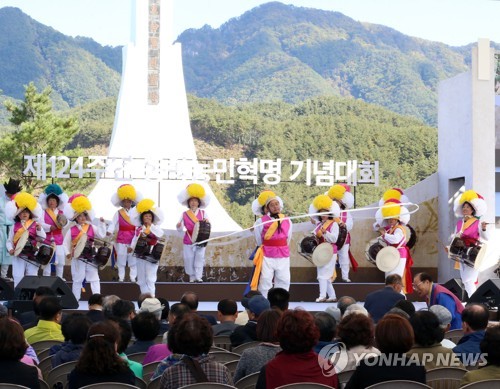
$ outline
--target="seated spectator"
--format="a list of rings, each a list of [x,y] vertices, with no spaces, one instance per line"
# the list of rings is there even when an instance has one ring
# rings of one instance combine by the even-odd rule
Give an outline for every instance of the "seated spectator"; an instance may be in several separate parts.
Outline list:
[[[376,324],[398,301],[406,299],[401,293],[403,286],[401,275],[393,274],[386,277],[384,288],[371,293],[366,296],[364,306],[370,314]]]
[[[270,309],[263,312],[258,319],[256,330],[257,334],[257,341],[263,342],[254,347],[244,350],[241,356],[234,375],[234,381],[236,382],[240,379],[250,374],[257,372],[268,362],[273,359],[278,352],[281,351],[276,331],[281,314],[279,310]]]
[[[168,349],[170,353],[168,356],[161,360],[151,378],[153,380],[158,377],[162,375],[165,370],[179,362],[183,358],[183,354],[180,351],[175,342],[175,335],[183,316],[182,317],[178,317],[176,321],[172,323],[171,327],[167,334],[167,343]]]
[[[108,321],[94,323],[89,330],[86,343],[78,361],[75,367],[68,376],[68,389],[76,389],[88,385],[105,382],[118,382],[135,385],[135,375],[128,366],[127,362],[120,357],[116,352],[119,340],[119,334],[115,325]]]
[[[33,297],[33,310],[31,311],[23,312],[19,314],[14,313],[14,315],[19,321],[24,329],[25,330],[34,327],[38,324],[40,314],[39,311],[39,304],[42,299],[48,296],[56,296],[56,294],[51,288],[44,286],[39,286],[35,291]]]
[[[338,380],[336,374],[329,376],[325,375],[322,368],[318,362],[318,356],[313,350],[319,339],[319,331],[314,322],[314,317],[308,312],[296,309],[284,312],[278,324],[277,332],[280,345],[283,351],[276,354],[276,357],[269,362],[261,369],[256,387],[259,389],[270,389],[289,384],[303,382],[314,382],[338,388]]]
[[[86,315],[82,313],[75,313],[65,317],[62,322],[61,326],[61,330],[65,340],[62,344],[51,347],[49,354],[51,356],[52,369],[64,363],[78,360],[87,337],[87,333],[92,323]]]
[[[459,341],[457,345],[453,348],[453,352],[457,355],[465,366],[475,365],[479,362],[479,358],[481,353],[480,348],[480,344],[484,337],[489,319],[489,311],[484,305],[476,303],[466,305],[462,313],[462,324],[464,335]]]
[[[62,308],[58,298],[54,296],[47,296],[42,298],[39,304],[40,319],[36,326],[25,331],[25,336],[28,343],[33,343],[46,340],[51,340],[64,341],[64,336],[62,335],[60,322],[62,317]]]
[[[114,304],[120,299],[118,296],[114,295],[108,295],[103,297],[102,307],[103,309],[103,313],[106,319],[107,318],[114,316],[113,315],[112,309]]]
[[[117,352],[119,356],[127,362],[129,367],[133,372],[135,376],[142,379],[143,375],[143,366],[142,364],[128,359],[127,355],[125,353],[126,348],[127,348],[132,337],[132,331],[131,326],[129,322],[123,319],[116,318],[112,318],[108,320],[117,327],[116,328],[119,334],[119,338],[117,346]]]
[[[470,371],[465,374],[460,384],[462,386],[471,383],[485,380],[500,379],[500,325],[494,326],[486,329],[484,337],[480,344],[480,349],[482,356],[486,361],[486,366],[478,368],[480,369]]]
[[[410,323],[414,331],[415,343],[411,350],[406,354],[411,357],[416,356],[418,361],[424,365],[427,370],[444,367],[464,367],[452,350],[442,346],[441,342],[444,337],[444,332],[440,325],[437,317],[434,313],[427,311],[418,311],[410,319]]]
[[[25,355],[28,345],[26,342],[23,329],[19,323],[6,317],[0,318],[0,382],[20,385],[36,389],[40,388],[39,381],[38,371],[36,367],[25,364],[21,360]]]
[[[333,317],[336,321],[338,324],[341,320],[341,313],[339,308],[332,306],[330,306],[325,309],[325,313],[326,313]]]
[[[158,298],[147,298],[145,299],[144,299],[139,310],[139,312],[149,312],[154,314],[158,321],[162,320],[161,319],[161,315],[164,308],[164,307]]]
[[[269,301],[272,309],[276,309],[282,313],[287,310],[289,306],[290,294],[286,289],[277,287],[275,288],[271,288],[268,292],[267,298]]]
[[[217,318],[220,323],[213,326],[213,332],[214,336],[225,335],[230,335],[233,331],[238,325],[234,323],[238,315],[236,302],[228,299],[224,299],[219,302],[217,309],[218,309]]]
[[[180,302],[187,305],[191,310],[191,312],[195,313],[204,318],[208,320],[208,322],[212,325],[216,325],[217,323],[216,319],[213,316],[209,315],[201,314],[197,312],[199,301],[197,294],[193,292],[185,292],[182,297]]]
[[[140,311],[142,304],[145,299],[151,298],[155,297],[150,293],[148,292],[146,293],[141,293],[139,296],[137,301],[137,305]]]
[[[317,312],[314,316],[316,326],[317,326],[320,332],[320,337],[318,342],[313,349],[318,355],[322,348],[328,345],[336,343],[334,339],[336,335],[336,328],[337,324],[335,319],[332,316],[325,312]]]
[[[141,312],[133,318],[131,322],[132,330],[135,337],[135,342],[124,351],[128,355],[140,352],[147,352],[149,348],[155,344],[155,339],[158,334],[160,323],[155,314],[148,312]]]
[[[168,318],[170,310],[170,305],[168,301],[164,298],[160,297],[157,297],[163,307],[160,318],[160,327],[159,334],[163,335],[164,334],[168,331],[169,327]]]
[[[374,347],[374,325],[372,319],[365,315],[356,313],[344,316],[344,317],[338,326],[338,340],[346,346],[347,352],[347,361],[346,365],[343,369],[343,371],[351,370],[355,369],[359,360],[380,355],[380,351]]]
[[[238,312],[238,316],[235,322],[236,324],[241,325],[245,325],[248,321],[249,320],[248,313],[248,302],[253,296],[258,295],[263,295],[258,291],[250,291],[242,298],[241,303],[241,305],[246,309],[242,310],[244,311]]]
[[[444,307],[440,305],[434,305],[429,308],[429,311],[435,314],[439,321],[441,329],[442,329],[445,335],[450,329],[452,316],[449,310]],[[443,338],[441,342],[441,346],[451,349],[457,345],[455,343],[448,339]]]
[[[163,344],[156,344],[150,347],[149,348],[143,362],[144,366],[145,365],[152,362],[162,361],[163,360],[172,354],[171,348],[168,345],[168,336],[174,323],[178,320],[180,320],[185,313],[190,313],[190,309],[187,305],[179,303],[174,303],[171,308],[168,317],[168,321],[170,324],[170,330],[163,335]]]
[[[413,303],[407,300],[399,300],[393,307],[401,310],[407,314],[409,318],[413,316],[416,312],[415,307]]]
[[[104,314],[103,311],[103,296],[100,294],[94,294],[92,295],[91,295],[88,301],[88,305],[89,309],[87,313],[86,314],[89,319],[94,323],[96,322],[105,320]]]
[[[352,304],[347,307],[344,313],[343,318],[351,314],[355,313],[362,314],[368,317],[369,315],[368,311],[361,305],[356,303],[354,304]]]
[[[119,299],[119,300],[115,301],[111,307],[112,316],[126,320],[130,322],[136,315],[135,306],[131,301]]]
[[[356,300],[353,298],[349,296],[343,296],[339,298],[337,302],[337,307],[340,311],[341,317],[343,317],[348,306],[353,305],[351,304],[356,304]]]
[[[258,319],[259,317],[265,310],[270,309],[270,304],[268,300],[261,295],[254,295],[248,302],[248,309],[249,321],[244,326],[240,326],[234,330],[230,336],[231,344],[232,347],[240,346],[239,345],[257,340],[256,328]]]
[[[160,385],[161,389],[172,389],[199,382],[211,382],[220,383],[232,386],[233,382],[231,374],[227,368],[220,363],[212,361],[208,354],[213,342],[213,335],[212,328],[207,320],[193,313],[185,314],[179,322],[173,325],[178,327],[175,332],[175,348],[179,353],[184,355],[180,361],[174,365],[166,369],[161,376]],[[198,372],[200,377],[194,377],[193,370]]]
[[[346,386],[346,389],[353,389],[364,388],[380,382],[395,380],[407,380],[420,382],[425,384],[426,380],[426,372],[424,367],[415,362],[407,359],[404,354],[410,350],[414,342],[414,334],[410,323],[399,315],[387,314],[379,322],[376,327],[375,332],[376,345],[382,354],[380,356],[372,357],[359,361],[359,363]]]

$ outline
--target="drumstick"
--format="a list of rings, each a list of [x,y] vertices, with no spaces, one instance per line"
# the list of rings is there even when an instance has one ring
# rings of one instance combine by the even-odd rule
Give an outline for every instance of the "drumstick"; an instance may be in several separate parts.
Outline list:
[[[438,242],[442,245],[444,250],[447,252],[448,252],[448,246],[447,246],[439,239],[438,238]]]

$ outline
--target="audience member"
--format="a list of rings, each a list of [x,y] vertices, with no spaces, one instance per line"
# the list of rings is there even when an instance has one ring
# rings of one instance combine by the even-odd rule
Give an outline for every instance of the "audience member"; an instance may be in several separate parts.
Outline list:
[[[315,323],[318,328],[320,332],[319,342],[314,346],[313,351],[319,354],[322,348],[328,345],[336,343],[334,339],[336,335],[336,329],[337,325],[336,321],[332,316],[325,312],[317,312],[314,316]]]
[[[164,298],[160,297],[157,297],[163,307],[160,318],[160,327],[159,334],[163,335],[163,334],[167,332],[169,328],[168,317],[170,309],[170,305],[168,301]]]
[[[346,366],[342,369],[345,371],[355,369],[359,360],[380,355],[380,351],[374,347],[374,325],[372,319],[365,315],[356,313],[344,316],[344,317],[338,326],[338,340],[346,346],[347,356],[346,354],[347,360]]]
[[[128,355],[140,352],[147,352],[149,348],[155,344],[155,339],[158,334],[160,323],[156,314],[148,312],[141,312],[133,318],[131,322],[132,330],[135,337],[135,342],[124,351]],[[144,307],[145,301],[143,305]]]
[[[28,346],[26,342],[23,330],[19,323],[6,317],[0,318],[0,382],[14,384],[36,389],[40,388],[39,381],[38,371],[36,367],[25,364],[21,360],[24,356]]]
[[[431,276],[426,273],[418,273],[414,278],[414,282],[413,286],[416,293],[427,302],[428,307],[436,304],[441,305],[448,309],[452,314],[452,320],[450,329],[458,329],[462,328],[462,316],[463,306],[459,299],[450,291],[443,286],[433,282]]]
[[[175,335],[184,315],[177,317],[176,321],[172,322],[171,327],[167,334],[167,344],[170,355],[161,360],[151,378],[153,380],[158,377],[162,375],[165,370],[179,362],[183,357],[180,351],[175,342]]]
[[[172,353],[171,349],[168,345],[168,338],[169,334],[172,330],[172,327],[175,322],[181,319],[184,314],[190,313],[190,309],[187,305],[180,303],[174,303],[171,308],[168,316],[168,320],[170,328],[168,332],[163,335],[163,343],[154,345],[149,348],[143,362],[144,365],[153,362],[161,361],[170,356]],[[161,376],[161,373],[157,374]]]
[[[409,321],[398,315],[390,314],[386,314],[378,323],[375,330],[376,345],[382,354],[378,356],[359,361],[359,364],[347,384],[346,389],[356,388],[354,389],[365,388],[380,382],[396,380],[407,380],[420,382],[425,384],[426,380],[426,373],[425,368],[418,363],[407,359],[404,354],[410,350],[414,342],[414,333]]]
[[[64,341],[64,336],[62,335],[60,321],[61,323],[62,312],[62,308],[58,298],[54,296],[44,296],[39,303],[38,307],[39,309],[40,319],[35,327],[25,330],[25,336],[28,343],[33,343],[46,340],[51,340]]]
[[[260,371],[263,366],[275,357],[275,356],[281,349],[279,345],[279,340],[277,336],[277,327],[281,314],[278,309],[270,309],[263,312],[260,316],[257,322],[256,333],[257,331],[257,340],[261,342],[260,344],[254,347],[244,350],[238,363],[234,376],[234,381],[236,382],[240,379],[250,374]]]
[[[128,366],[127,362],[120,357],[116,352],[119,340],[119,334],[115,325],[111,321],[96,322],[90,327],[87,338],[87,341],[76,365],[69,375],[68,380],[68,389],[76,389],[88,385],[105,382],[118,382],[135,385],[135,375]]]
[[[244,326],[240,326],[235,329],[230,336],[231,343],[232,347],[235,347],[245,343],[251,342],[257,340],[256,328],[258,319],[259,317],[265,310],[270,309],[270,304],[268,300],[261,295],[254,295],[248,302],[248,309],[249,321]]]
[[[148,298],[152,298],[154,297],[151,293],[147,292],[149,293],[141,293],[138,298],[137,303],[137,305],[139,309],[140,310],[142,306],[143,301]]]
[[[454,352],[466,366],[475,365],[478,363],[481,351],[480,350],[480,344],[484,337],[486,329],[488,325],[489,315],[489,311],[483,304],[473,303],[466,306],[462,313],[462,324],[464,335],[453,349]]]
[[[487,363],[486,366],[479,368],[480,369],[470,371],[465,374],[460,384],[462,386],[471,383],[485,380],[500,379],[500,324],[486,329],[484,337],[480,344],[480,350]]]
[[[208,320],[208,322],[212,325],[216,325],[217,323],[216,319],[213,316],[209,315],[201,314],[197,312],[199,301],[197,294],[194,292],[185,292],[182,297],[180,302],[187,305],[190,308],[191,312],[195,313],[202,317],[203,317]]]
[[[258,291],[250,291],[242,298],[241,303],[241,305],[245,308],[244,310],[238,313],[238,316],[235,322],[235,324],[241,325],[245,325],[248,321],[249,320],[248,313],[248,302],[253,296],[258,295],[263,295]]]
[[[105,320],[104,314],[103,311],[103,296],[100,294],[95,294],[91,295],[88,301],[88,306],[89,310],[86,314],[89,319],[94,323],[96,322]]]
[[[345,317],[353,313],[362,314],[368,317],[369,315],[368,311],[361,305],[356,303],[348,306],[345,310],[343,317]]]
[[[38,324],[39,318],[39,304],[42,299],[48,296],[56,296],[55,292],[51,288],[44,286],[39,286],[35,291],[33,297],[33,310],[31,311],[24,312],[18,315],[16,313],[15,315],[25,330],[34,327]]]
[[[162,320],[161,319],[162,312],[164,308],[164,307],[158,298],[145,298],[142,302],[140,307],[139,312],[148,312],[154,314],[158,321]]]
[[[224,299],[219,302],[217,309],[218,309],[217,318],[220,323],[213,326],[213,336],[226,335],[230,335],[233,331],[238,325],[234,323],[238,315],[236,302],[228,299]]]
[[[406,298],[401,293],[403,286],[401,275],[394,274],[387,276],[384,288],[371,293],[366,296],[364,306],[372,317],[376,324],[399,300],[403,300]]]
[[[112,309],[114,304],[120,299],[118,296],[114,295],[108,295],[103,297],[102,307],[103,313],[106,319],[107,318],[114,316],[113,315]]]
[[[143,375],[143,366],[142,364],[128,359],[127,355],[125,353],[126,348],[127,348],[132,337],[132,331],[131,326],[129,322],[123,319],[117,318],[112,318],[108,320],[113,323],[112,324],[116,326],[119,336],[117,347],[117,352],[120,357],[127,362],[129,367],[133,372],[135,376],[142,379]]]
[[[271,288],[268,292],[267,298],[269,301],[272,309],[278,310],[282,312],[288,310],[290,297],[290,293],[284,288],[274,287],[276,288]]]
[[[439,321],[440,326],[444,333],[448,332],[451,326],[452,315],[449,310],[444,307],[440,305],[434,305],[429,308],[429,311],[435,314]],[[451,349],[457,345],[449,339],[444,338],[441,342],[441,346]]]
[[[313,350],[319,339],[319,331],[314,322],[314,317],[308,312],[296,309],[284,312],[278,324],[277,332],[280,345],[283,351],[276,354],[275,358],[270,361],[261,369],[256,387],[258,389],[270,389],[289,384],[303,382],[314,382],[338,388],[338,379],[336,374],[329,376],[324,375],[322,368],[318,362],[318,356]]]
[[[341,320],[341,314],[340,309],[334,306],[330,306],[325,309],[325,313],[326,313],[333,317],[336,321],[338,324]]]
[[[343,316],[348,306],[349,306],[356,303],[356,300],[353,298],[349,296],[343,296],[338,299],[337,306],[340,311],[341,317]]]
[[[210,323],[205,319],[196,314],[188,313],[181,319],[175,332],[175,347],[179,353],[184,355],[180,361],[163,372],[160,382],[160,387],[164,389],[175,389],[180,387],[198,382],[212,382],[226,384],[232,386],[233,382],[231,374],[227,368],[220,363],[212,361],[208,354],[213,342],[213,332]],[[197,376],[193,375],[193,371],[197,372]]]
[[[52,355],[51,362],[53,368],[65,363],[78,360],[86,340],[88,331],[92,323],[86,315],[82,313],[74,313],[63,318],[61,326],[61,331],[65,340],[62,344],[51,347],[49,355]]]
[[[396,302],[394,306],[389,312],[400,313],[404,313],[406,318],[408,319],[414,315],[416,310],[414,305],[412,302],[403,299]]]
[[[120,300],[115,301],[111,308],[112,316],[126,320],[130,321],[134,318],[136,314],[135,307],[134,303],[128,300],[118,299]]]
[[[444,332],[439,323],[437,316],[433,313],[429,311],[418,311],[409,319],[413,329],[415,338],[415,343],[411,350],[406,354],[409,356],[416,356],[418,361],[422,363],[427,370],[445,367],[464,367],[452,350],[442,346],[441,343],[444,337]]]

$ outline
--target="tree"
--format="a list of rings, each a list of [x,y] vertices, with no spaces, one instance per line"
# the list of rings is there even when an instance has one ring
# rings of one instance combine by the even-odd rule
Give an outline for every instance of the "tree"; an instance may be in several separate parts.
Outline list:
[[[52,109],[52,102],[50,95],[52,91],[50,87],[45,88],[40,94],[34,84],[30,83],[25,89],[24,101],[17,105],[9,100],[4,103],[11,116],[9,120],[16,129],[5,135],[0,141],[0,171],[2,175],[19,178],[22,176],[23,171],[24,155],[46,154],[48,156],[59,155],[72,140],[80,128],[75,117],[63,118],[55,114]],[[34,190],[37,184],[36,178],[29,178],[24,180],[26,190]]]

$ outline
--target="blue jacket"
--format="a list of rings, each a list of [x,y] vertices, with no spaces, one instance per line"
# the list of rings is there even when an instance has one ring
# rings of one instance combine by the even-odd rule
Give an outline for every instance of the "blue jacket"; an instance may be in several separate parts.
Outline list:
[[[478,361],[482,361],[479,358],[481,352],[480,347],[480,343],[484,337],[485,333],[485,330],[481,330],[463,336],[459,341],[457,345],[453,348],[453,352],[457,355],[465,366],[475,365]]]
[[[390,286],[387,286],[382,289],[368,294],[365,300],[364,306],[372,317],[376,324],[398,301],[406,299],[402,294],[398,293]]]

